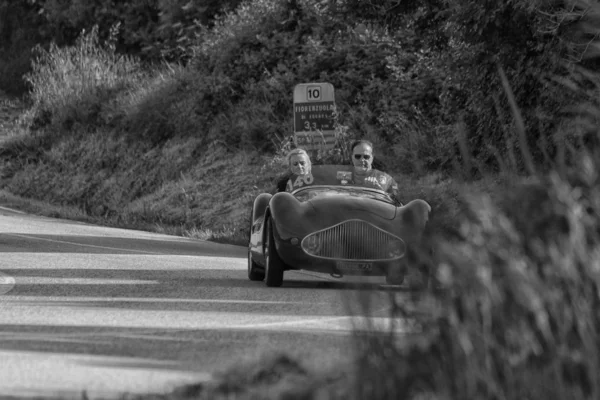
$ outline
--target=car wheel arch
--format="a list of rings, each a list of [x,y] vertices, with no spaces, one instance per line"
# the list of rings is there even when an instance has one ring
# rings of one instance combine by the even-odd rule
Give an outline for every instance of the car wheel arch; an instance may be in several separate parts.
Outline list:
[[[270,209],[268,206],[264,213],[263,224],[262,235],[262,239],[263,255],[265,251],[265,246],[267,242],[267,237],[268,233],[267,226],[268,221],[272,218]]]
[[[252,212],[252,223],[255,224],[256,220],[260,215],[264,215],[266,211],[264,210],[268,209],[269,203],[272,195],[268,193],[262,193],[254,200]]]

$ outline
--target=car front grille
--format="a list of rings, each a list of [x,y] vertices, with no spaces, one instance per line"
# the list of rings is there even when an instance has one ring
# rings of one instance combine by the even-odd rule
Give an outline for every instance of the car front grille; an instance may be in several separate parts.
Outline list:
[[[404,256],[406,249],[404,241],[398,237],[362,220],[349,220],[308,235],[303,239],[301,245],[303,250],[309,255],[320,258],[344,261],[385,261],[398,259]]]

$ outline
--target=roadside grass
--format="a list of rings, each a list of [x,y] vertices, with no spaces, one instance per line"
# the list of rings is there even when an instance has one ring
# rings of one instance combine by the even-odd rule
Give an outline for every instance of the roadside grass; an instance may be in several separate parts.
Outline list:
[[[81,210],[73,207],[58,206],[47,202],[35,200],[14,195],[6,190],[0,190],[0,202],[3,207],[23,212],[47,217],[67,219],[75,221],[80,221],[95,222]]]
[[[173,181],[166,178],[154,193],[139,198],[129,203],[122,201],[130,173],[103,179],[108,175],[99,170],[94,174],[85,175],[80,167],[80,177],[61,176],[51,162],[28,170],[27,166],[17,172],[18,181],[9,183],[6,190],[0,191],[0,200],[4,206],[51,217],[64,218],[110,226],[139,229],[231,244],[247,245],[250,213],[254,198],[261,192],[274,190],[274,176],[278,173],[278,166],[271,166],[262,162],[262,156],[242,152],[231,154],[224,150],[217,158],[214,153],[197,166]],[[79,198],[71,192],[78,191],[85,195],[87,190],[92,190],[95,185],[104,185],[90,201],[68,201],[72,198]],[[32,193],[28,190],[31,180],[41,180],[39,189],[52,188],[47,192]],[[79,179],[79,184],[73,185],[75,179]]]
[[[400,346],[391,336],[365,342],[362,362],[358,362],[365,390],[355,398],[510,399],[598,399],[598,316],[596,308],[600,278],[598,271],[598,205],[597,173],[592,180],[563,180],[555,174],[535,181],[526,181],[513,187],[513,192],[504,194],[498,203],[485,194],[471,194],[466,198],[470,213],[458,223],[459,237],[437,239],[437,277],[442,289],[426,291],[400,301],[390,297],[391,308],[390,317],[413,316],[425,328],[419,342],[410,346]]]

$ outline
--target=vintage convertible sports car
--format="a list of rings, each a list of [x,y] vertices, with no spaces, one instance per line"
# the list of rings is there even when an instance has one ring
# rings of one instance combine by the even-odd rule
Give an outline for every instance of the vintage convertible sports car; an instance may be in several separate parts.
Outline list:
[[[253,281],[265,281],[267,286],[274,287],[282,285],[285,270],[307,270],[331,274],[334,278],[346,275],[362,275],[385,276],[388,284],[401,284],[411,264],[409,254],[411,249],[419,245],[431,208],[424,200],[414,200],[405,205],[396,204],[387,193],[380,190],[352,185],[352,166],[340,165],[313,165],[311,174],[304,176],[292,176],[293,192],[263,193],[257,196],[253,204],[248,255],[248,278]]]

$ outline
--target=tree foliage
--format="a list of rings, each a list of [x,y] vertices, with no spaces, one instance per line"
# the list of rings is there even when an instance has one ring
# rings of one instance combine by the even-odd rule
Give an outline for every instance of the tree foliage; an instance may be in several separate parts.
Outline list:
[[[494,0],[476,1],[442,0],[398,1],[319,0],[254,1],[228,0],[136,0],[128,2],[109,0],[32,0],[17,3],[4,0],[0,2],[0,32],[5,50],[18,48],[24,37],[43,43],[55,42],[59,46],[73,44],[80,33],[98,24],[100,40],[107,39],[112,26],[120,27],[116,52],[135,55],[146,61],[165,60],[190,65],[197,81],[192,83],[198,115],[216,115],[221,123],[232,118],[230,111],[243,121],[248,118],[233,110],[243,104],[264,104],[272,115],[262,128],[254,122],[251,144],[263,148],[275,137],[283,138],[291,133],[283,127],[291,118],[288,95],[295,83],[325,80],[335,85],[341,120],[352,135],[371,137],[400,166],[431,168],[450,166],[459,159],[461,146],[485,165],[509,164],[520,169],[519,144],[514,135],[514,118],[498,70],[504,71],[527,130],[527,143],[538,160],[554,156],[560,146],[548,138],[563,122],[555,116],[579,98],[555,83],[556,77],[567,76],[580,61],[594,32],[575,34],[573,28],[586,22],[586,3],[554,0]],[[227,123],[217,130],[240,131],[243,123]]]

